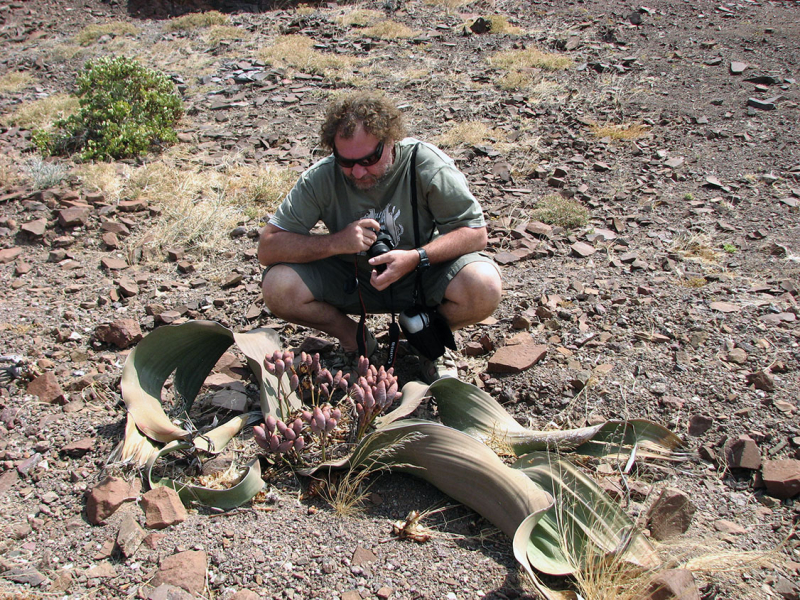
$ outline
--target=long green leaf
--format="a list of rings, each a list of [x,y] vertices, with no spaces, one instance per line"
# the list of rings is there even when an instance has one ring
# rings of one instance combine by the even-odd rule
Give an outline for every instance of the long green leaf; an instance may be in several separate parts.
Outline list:
[[[192,445],[182,441],[174,441],[167,444],[149,461],[146,469],[148,482],[151,489],[158,486],[170,487],[178,493],[183,503],[197,502],[201,504],[222,509],[228,509],[237,507],[247,502],[260,492],[264,485],[261,475],[261,469],[259,459],[254,459],[246,465],[246,471],[241,481],[231,488],[225,489],[215,489],[176,481],[168,477],[159,478],[153,475],[153,469],[157,460],[173,452],[192,449]]]
[[[534,569],[553,575],[568,575],[583,567],[590,561],[614,557],[648,569],[661,564],[653,548],[620,507],[591,479],[570,462],[551,453],[535,452],[522,457],[512,465],[554,496],[556,502],[543,516],[528,539],[525,553]],[[521,551],[516,544],[521,542],[515,539],[515,554]]]
[[[123,399],[138,428],[150,438],[164,443],[177,439],[188,439],[190,434],[172,423],[164,412],[161,403],[161,391],[166,379],[175,371],[174,386],[176,392],[184,401],[188,410],[212,367],[234,340],[229,330],[216,323],[208,321],[192,321],[181,325],[165,326],[155,330],[146,336],[129,355],[123,370],[121,385]]]
[[[473,385],[451,378],[446,378],[435,381],[426,391],[436,400],[441,420],[445,424],[486,442],[508,445],[517,455],[537,450],[556,449],[563,451],[569,450],[590,455],[600,455],[625,452],[625,447],[644,442],[670,450],[682,444],[680,438],[666,428],[647,420],[611,421],[588,427],[566,430],[542,432],[530,430],[522,426],[498,403],[487,393]],[[591,441],[597,442],[593,444],[586,444]]]
[[[366,437],[348,458],[334,463],[326,463],[302,473],[310,475],[323,468],[357,468],[378,463],[393,470],[410,473],[426,480],[447,495],[473,509],[512,538],[521,522],[532,514],[545,511],[552,503],[552,497],[522,473],[504,464],[490,448],[472,437],[444,425],[421,420],[404,420],[392,423]]]
[[[403,386],[402,393],[399,406],[390,412],[377,418],[374,422],[376,429],[380,429],[393,422],[409,415],[417,408],[425,397],[428,386],[417,381],[410,381]]]

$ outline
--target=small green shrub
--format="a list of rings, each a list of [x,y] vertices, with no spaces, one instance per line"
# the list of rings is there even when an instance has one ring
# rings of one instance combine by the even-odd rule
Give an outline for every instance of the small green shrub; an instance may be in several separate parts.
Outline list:
[[[584,206],[574,199],[564,197],[558,194],[552,194],[546,196],[540,200],[531,212],[532,218],[548,224],[562,227],[566,229],[573,229],[584,226],[588,223],[589,215],[589,211]]]
[[[138,156],[161,144],[177,142],[177,137],[173,127],[183,114],[182,104],[171,81],[162,73],[146,68],[135,60],[122,57],[105,57],[87,63],[77,80],[80,109],[78,113],[56,122],[51,132],[41,130],[34,133],[34,141],[44,154],[69,154],[80,151],[83,159],[128,158]]]
[[[722,247],[724,252],[730,254],[736,253],[738,249],[737,246],[731,243],[724,243]]]

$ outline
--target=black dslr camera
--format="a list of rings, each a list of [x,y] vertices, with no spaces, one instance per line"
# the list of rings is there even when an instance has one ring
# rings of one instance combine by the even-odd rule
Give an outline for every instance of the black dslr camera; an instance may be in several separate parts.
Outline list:
[[[422,354],[432,361],[445,354],[445,347],[456,351],[456,346],[453,334],[447,322],[435,308],[420,305],[416,305],[401,312],[399,319],[400,326],[409,343]]]
[[[378,232],[375,242],[370,247],[367,251],[368,257],[372,258],[380,256],[394,249],[394,243],[392,237],[383,225]],[[386,264],[375,265],[375,270],[380,273],[386,269]]]

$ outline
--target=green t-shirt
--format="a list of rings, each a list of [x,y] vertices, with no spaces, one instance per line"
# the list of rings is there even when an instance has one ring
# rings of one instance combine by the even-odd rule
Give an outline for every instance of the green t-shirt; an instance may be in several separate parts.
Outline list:
[[[435,146],[409,137],[395,144],[395,161],[379,184],[366,191],[357,189],[344,175],[331,156],[322,159],[304,172],[270,221],[273,225],[290,232],[306,235],[321,220],[331,234],[362,218],[374,218],[391,234],[396,248],[410,249],[415,247],[410,188],[410,161],[414,145],[419,143],[416,160],[420,240],[421,246],[437,236],[461,227],[483,227],[485,223],[480,206],[470,191],[465,177],[455,166],[454,161]]]

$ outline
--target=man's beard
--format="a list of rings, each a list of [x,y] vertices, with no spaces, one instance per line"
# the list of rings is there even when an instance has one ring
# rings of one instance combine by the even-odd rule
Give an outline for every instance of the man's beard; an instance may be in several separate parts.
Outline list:
[[[375,187],[386,178],[392,165],[388,164],[381,173],[375,175],[369,174],[366,176],[359,179],[352,178],[352,175],[346,175],[347,179],[358,189],[362,191],[367,191]]]

